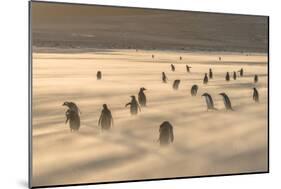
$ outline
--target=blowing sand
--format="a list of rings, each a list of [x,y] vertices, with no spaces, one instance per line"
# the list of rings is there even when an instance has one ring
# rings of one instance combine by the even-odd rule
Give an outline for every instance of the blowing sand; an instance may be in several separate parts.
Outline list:
[[[268,88],[267,77],[267,54],[197,53],[192,53],[172,51],[155,51],[110,50],[105,51],[86,53],[33,53],[33,175],[32,186],[113,181],[143,179],[237,173],[258,172],[267,171],[267,92]],[[74,101],[81,109],[81,127],[79,132],[70,132],[69,126],[65,124],[65,114],[66,108],[62,105],[64,101]],[[129,110],[125,105],[130,100],[130,95],[137,95],[140,87],[146,87],[147,105],[137,116],[131,116]],[[159,134],[159,125],[167,119],[174,127],[175,142],[167,147],[160,147],[157,141]],[[103,103],[107,104],[114,118],[114,127],[108,132],[102,132],[98,125],[98,121]],[[205,91],[212,95],[217,111],[207,111],[205,100],[201,96]],[[225,92],[229,97],[233,106],[234,112],[225,110],[220,92]],[[210,67],[213,71],[215,77],[205,86],[202,81],[204,74]],[[260,103],[255,103],[252,99],[252,89],[255,85],[260,92]],[[232,72],[237,70],[244,67],[244,77],[238,77],[235,82],[232,78]],[[190,94],[190,87],[196,83],[199,87],[198,95],[194,98]],[[176,78],[181,80],[179,90],[174,91],[171,84]],[[161,74],[164,70],[168,78],[168,83],[164,84],[161,80]],[[96,73],[100,69],[104,75],[102,80],[96,80]],[[231,82],[226,82],[224,78],[227,71],[231,72]],[[259,75],[259,82],[254,85],[253,78],[254,73]],[[185,64],[192,66],[190,74],[186,72]],[[171,73],[170,66],[172,62],[176,67],[176,71]],[[222,61],[218,61],[218,56],[222,56]],[[184,60],[178,60],[181,55]],[[155,54],[154,60],[150,57]]]

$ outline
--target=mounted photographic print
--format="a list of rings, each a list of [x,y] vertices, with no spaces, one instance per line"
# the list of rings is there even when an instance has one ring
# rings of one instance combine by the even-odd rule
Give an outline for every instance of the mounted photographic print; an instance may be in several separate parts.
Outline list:
[[[30,188],[139,181],[259,173],[269,173],[268,124],[269,50],[269,17],[263,16],[169,10],[79,4],[30,1],[30,20],[29,45],[30,57],[29,65],[30,71],[29,107],[30,177]]]

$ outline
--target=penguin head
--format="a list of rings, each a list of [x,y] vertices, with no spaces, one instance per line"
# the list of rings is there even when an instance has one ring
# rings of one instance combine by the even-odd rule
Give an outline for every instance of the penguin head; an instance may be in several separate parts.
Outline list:
[[[106,109],[107,109],[107,104],[103,104],[103,108]]]
[[[135,99],[135,96],[133,95],[130,97],[133,99]]]
[[[64,106],[68,106],[69,104],[70,103],[66,101],[61,105]]]
[[[143,87],[139,89],[142,91],[147,90],[147,89]]]
[[[209,95],[206,93],[204,93],[200,96],[204,96],[204,97]]]
[[[219,95],[223,96],[227,96],[226,95],[225,93],[219,93]]]

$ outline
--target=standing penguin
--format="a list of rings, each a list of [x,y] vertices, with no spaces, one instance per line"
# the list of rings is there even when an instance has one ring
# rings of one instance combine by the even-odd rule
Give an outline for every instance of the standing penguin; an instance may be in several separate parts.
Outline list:
[[[244,73],[244,71],[242,67],[238,72],[240,73],[240,77],[243,77]]]
[[[136,96],[131,96],[131,102],[127,103],[125,106],[126,108],[129,104],[130,106],[130,111],[131,115],[137,115],[138,114],[138,110],[141,111],[140,107],[135,97]]]
[[[258,81],[258,75],[254,75],[254,82],[257,83]]]
[[[219,57],[219,61],[221,61],[221,57]]]
[[[175,67],[172,63],[171,66],[171,71],[175,72],[173,71],[175,71]]]
[[[66,115],[66,119],[65,123],[66,125],[68,121],[69,123],[71,133],[73,131],[78,131],[80,127],[80,117],[78,113],[72,109],[68,109],[65,114]]]
[[[213,73],[211,67],[209,70],[209,78],[212,79],[213,77]]]
[[[231,107],[231,102],[228,96],[224,93],[219,93],[219,96],[220,94],[223,98],[224,103],[226,110],[233,110],[232,105]]]
[[[253,88],[253,99],[255,102],[259,102],[259,94],[257,89],[255,88]]]
[[[230,79],[229,71],[228,73],[227,71],[225,78],[226,81],[229,81]]]
[[[189,72],[190,72],[190,68],[193,68],[187,65],[186,66],[186,71]]]
[[[201,96],[204,96],[206,101],[207,107],[207,112],[209,109],[213,110],[217,110],[214,106],[214,105],[211,95],[207,93],[205,93]]]
[[[96,78],[97,76],[97,80],[101,80],[102,76],[102,75],[101,71],[97,71]]]
[[[161,146],[165,146],[171,144],[169,143],[173,143],[174,139],[173,127],[168,121],[164,121],[160,126],[159,131],[159,137],[158,141],[159,141]]]
[[[142,106],[146,106],[146,95],[144,94],[144,90],[147,90],[143,87],[141,88],[140,89],[140,90],[138,94],[138,100],[140,105]]]
[[[233,79],[236,80],[237,76],[235,70],[233,73]]]
[[[193,85],[191,88],[191,94],[192,96],[196,96],[197,94],[198,89],[198,85]]]
[[[180,55],[180,60],[182,60],[182,57]]]
[[[80,110],[77,105],[73,102],[71,102],[65,101],[62,105],[62,106],[66,106],[70,109],[76,112],[78,115],[81,114]]]
[[[167,77],[165,73],[166,72],[162,72],[162,81],[163,83],[167,83]]]
[[[152,59],[154,59],[154,55],[152,53]]]
[[[103,104],[103,109],[99,118],[98,122],[98,126],[101,126],[101,129],[104,130],[108,130],[112,127],[110,126],[113,126],[113,118],[111,112],[108,108],[106,104]]]
[[[207,73],[205,73],[203,81],[203,84],[207,84],[208,82],[208,78]]]
[[[176,90],[179,88],[180,80],[175,80],[173,84],[173,89]]]

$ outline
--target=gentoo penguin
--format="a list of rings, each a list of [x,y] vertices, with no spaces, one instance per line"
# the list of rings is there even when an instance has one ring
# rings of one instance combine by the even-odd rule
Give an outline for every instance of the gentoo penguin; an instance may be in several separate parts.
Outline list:
[[[140,107],[135,97],[136,96],[131,96],[131,102],[127,103],[125,106],[126,108],[129,104],[130,106],[130,111],[131,115],[137,115],[138,114],[138,110],[141,111]]]
[[[73,131],[78,131],[80,127],[80,117],[78,113],[74,110],[72,109],[68,109],[65,114],[66,116],[66,121],[65,123],[66,125],[68,121],[69,123],[71,133]]]
[[[229,71],[228,73],[227,71],[225,78],[226,81],[229,81],[230,79]]]
[[[213,77],[213,73],[211,67],[209,70],[209,78],[212,79]]]
[[[97,80],[101,80],[102,76],[102,75],[101,71],[97,71],[96,78],[97,76]]]
[[[204,96],[206,101],[207,107],[207,111],[210,109],[214,110],[218,110],[214,107],[214,105],[211,95],[207,93],[205,93],[201,96]]]
[[[172,63],[171,66],[171,71],[175,72],[173,71],[175,71],[175,67]]]
[[[255,88],[253,88],[253,99],[255,102],[259,102],[259,94],[257,89]]]
[[[180,55],[180,60],[182,60],[182,57]]]
[[[152,59],[154,59],[154,55],[152,53]]]
[[[165,73],[166,72],[162,72],[162,81],[163,83],[167,83],[167,77]]]
[[[203,81],[203,84],[207,84],[208,82],[208,78],[207,73],[205,73]]]
[[[101,126],[101,129],[104,130],[108,130],[112,127],[110,126],[113,126],[113,118],[110,110],[108,109],[107,104],[103,104],[103,109],[99,118],[98,122],[98,126]]]
[[[236,80],[237,76],[235,70],[233,73],[233,79]]]
[[[219,57],[219,61],[221,61],[221,57]]]
[[[174,90],[177,90],[179,88],[180,80],[174,80],[173,87]]]
[[[140,105],[142,106],[146,106],[146,96],[144,92],[146,90],[143,86],[141,89],[140,87],[140,90],[138,94],[138,100]]]
[[[241,69],[237,71],[240,73],[240,77],[243,77],[244,72],[242,67]]]
[[[258,75],[254,75],[254,82],[257,83],[258,81]]]
[[[161,146],[165,146],[171,144],[169,143],[173,143],[174,140],[173,127],[168,121],[164,121],[160,126],[159,131],[159,138],[158,140]]]
[[[226,110],[233,110],[233,108],[232,108],[230,100],[228,96],[224,93],[219,93],[219,96],[220,94],[223,98],[224,103]]]
[[[198,85],[193,85],[191,88],[191,94],[192,96],[196,96],[197,94],[198,89]]]
[[[187,72],[190,72],[190,68],[193,68],[191,67],[187,65],[186,64],[186,68]]]
[[[77,105],[73,102],[69,102],[67,101],[63,103],[62,106],[66,106],[70,109],[76,112],[78,115],[81,114],[80,110]]]

